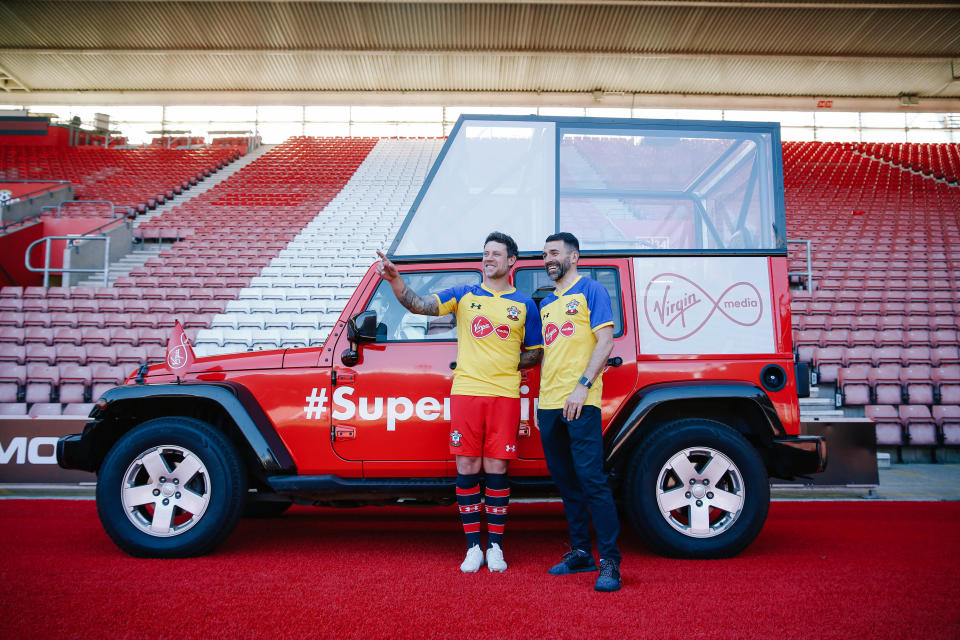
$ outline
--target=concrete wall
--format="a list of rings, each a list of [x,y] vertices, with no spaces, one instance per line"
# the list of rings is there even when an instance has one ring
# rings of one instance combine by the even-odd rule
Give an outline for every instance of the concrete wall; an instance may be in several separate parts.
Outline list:
[[[0,223],[9,224],[40,213],[43,207],[50,206],[58,206],[61,202],[73,200],[73,185],[67,185],[63,187],[43,193],[0,208]]]

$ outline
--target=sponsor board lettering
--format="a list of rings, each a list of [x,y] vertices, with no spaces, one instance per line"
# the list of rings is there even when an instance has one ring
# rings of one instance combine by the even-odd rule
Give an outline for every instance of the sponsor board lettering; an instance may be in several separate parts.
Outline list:
[[[11,439],[5,447],[0,441],[0,464],[8,464],[12,462],[19,465],[27,463],[32,464],[57,465],[56,454],[57,437],[38,437],[28,438],[24,436],[19,436]]]

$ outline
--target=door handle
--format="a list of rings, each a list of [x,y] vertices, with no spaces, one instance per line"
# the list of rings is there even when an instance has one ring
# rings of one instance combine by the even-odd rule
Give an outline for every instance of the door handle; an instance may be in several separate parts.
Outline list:
[[[352,426],[340,425],[333,425],[331,433],[331,440],[334,442],[350,440],[356,440],[356,428]]]
[[[623,359],[619,356],[617,357],[609,358],[607,361],[607,366],[620,367],[623,363]]]

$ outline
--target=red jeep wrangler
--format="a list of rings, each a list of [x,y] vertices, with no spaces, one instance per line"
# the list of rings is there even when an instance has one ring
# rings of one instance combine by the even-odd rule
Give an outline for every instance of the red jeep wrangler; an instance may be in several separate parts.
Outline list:
[[[556,230],[572,231],[581,240],[580,272],[604,284],[613,302],[615,345],[604,375],[603,416],[609,480],[632,525],[655,552],[676,557],[709,558],[735,555],[757,537],[769,509],[769,477],[790,478],[822,471],[827,458],[822,438],[799,435],[799,413],[792,351],[779,130],[776,124],[465,116],[455,126],[389,252],[410,286],[421,294],[481,280],[477,245],[492,228],[512,234],[522,251],[511,275],[516,286],[539,302],[552,287],[539,257],[544,237]],[[341,505],[454,502],[455,464],[448,452],[450,387],[456,356],[454,317],[419,317],[405,311],[371,267],[322,346],[199,358],[181,381],[161,365],[145,367],[99,399],[82,434],[61,438],[57,453],[60,466],[98,472],[97,507],[103,526],[118,546],[135,556],[177,557],[209,552],[231,532],[241,514],[278,515],[292,504]],[[519,458],[510,465],[513,497],[556,495],[545,465],[535,418],[540,370],[523,371]]]

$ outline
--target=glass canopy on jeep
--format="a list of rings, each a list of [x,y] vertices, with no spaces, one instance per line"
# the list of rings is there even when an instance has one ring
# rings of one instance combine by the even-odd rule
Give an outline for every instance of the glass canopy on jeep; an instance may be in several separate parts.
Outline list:
[[[786,251],[782,166],[779,123],[464,115],[457,121],[389,251],[396,258],[420,258],[476,255],[486,234],[497,229],[515,237],[521,252],[541,253],[545,236],[558,231],[569,231],[579,238],[582,252],[701,254],[707,253],[782,254]]]

